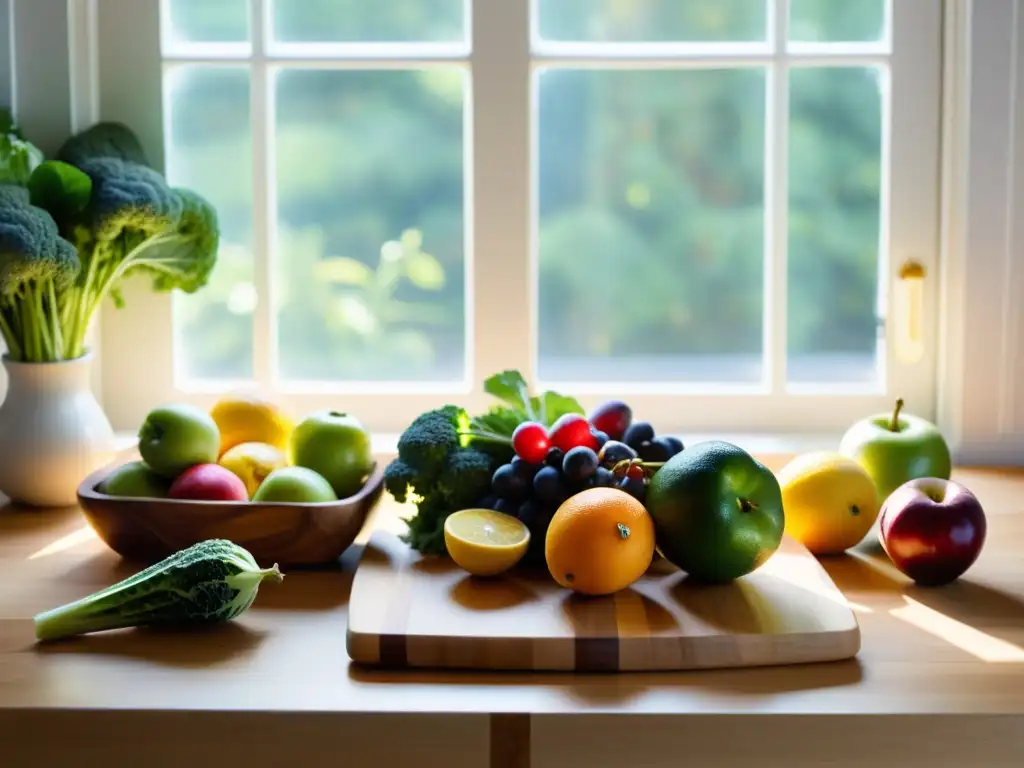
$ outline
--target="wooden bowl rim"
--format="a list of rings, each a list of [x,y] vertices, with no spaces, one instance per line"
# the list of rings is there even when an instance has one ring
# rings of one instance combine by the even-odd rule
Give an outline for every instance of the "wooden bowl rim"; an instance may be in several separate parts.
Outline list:
[[[182,507],[225,507],[233,509],[258,510],[266,510],[286,508],[315,510],[348,507],[360,504],[377,491],[383,480],[384,467],[381,462],[375,461],[373,470],[359,491],[347,498],[321,502],[267,502],[196,500],[126,496],[111,496],[96,491],[97,486],[116,469],[134,460],[121,458],[110,463],[91,473],[80,484],[76,492],[80,502],[97,502],[132,505],[144,503],[150,504],[154,503]]]

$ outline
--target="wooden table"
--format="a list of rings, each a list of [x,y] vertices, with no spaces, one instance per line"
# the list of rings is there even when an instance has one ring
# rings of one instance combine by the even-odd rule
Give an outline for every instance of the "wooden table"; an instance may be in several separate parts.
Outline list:
[[[366,671],[351,666],[345,652],[346,604],[361,542],[354,544],[336,569],[289,573],[281,585],[266,585],[252,609],[237,621],[205,632],[183,633],[126,630],[38,649],[33,645],[32,615],[122,579],[132,571],[91,534],[78,509],[36,511],[0,507],[0,766],[203,766],[235,761],[251,765],[355,765],[533,766],[730,766],[756,762],[760,766],[848,765],[1021,767],[1024,755],[1024,471],[961,469],[954,475],[976,492],[990,515],[989,540],[980,560],[958,583],[930,591],[912,586],[870,545],[824,564],[857,611],[864,637],[861,654],[848,662],[806,666],[671,674],[571,675],[452,674]],[[371,525],[395,526],[398,510],[386,502]]]

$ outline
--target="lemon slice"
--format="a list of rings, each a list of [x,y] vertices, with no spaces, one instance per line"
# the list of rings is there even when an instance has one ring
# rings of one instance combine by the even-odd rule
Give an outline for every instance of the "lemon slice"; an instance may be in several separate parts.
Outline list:
[[[446,520],[444,527],[446,547],[454,562],[469,573],[481,576],[495,575],[513,567],[526,554],[530,541],[530,530],[515,517],[487,509],[470,508],[451,514]]]

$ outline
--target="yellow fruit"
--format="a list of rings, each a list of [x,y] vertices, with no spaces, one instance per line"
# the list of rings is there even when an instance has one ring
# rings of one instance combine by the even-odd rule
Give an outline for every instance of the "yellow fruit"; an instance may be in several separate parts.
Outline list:
[[[655,550],[655,533],[652,519],[642,504],[620,489],[600,487],[586,490],[572,496],[559,507],[549,524],[545,542],[545,556],[549,571],[556,582],[566,588],[588,595],[607,595],[626,588],[639,579],[651,565]]]
[[[447,550],[454,562],[469,573],[480,576],[494,575],[510,569],[526,554],[530,540],[529,529],[515,517],[487,509],[470,508],[452,514],[445,520],[444,533]]]
[[[286,450],[293,427],[293,421],[279,406],[256,395],[233,395],[220,399],[211,410],[211,415],[220,430],[221,438],[221,456],[235,446],[245,443],[262,443]]]
[[[880,503],[877,490],[866,470],[853,460],[832,451],[816,451],[797,456],[776,474],[781,488],[785,521],[785,533],[804,544],[810,552],[816,555],[839,554],[860,542],[868,532],[879,514]]]
[[[275,446],[264,443],[249,442],[237,445],[231,448],[220,457],[219,464],[240,478],[246,486],[250,500],[263,482],[274,470],[288,466],[287,457],[284,451]]]

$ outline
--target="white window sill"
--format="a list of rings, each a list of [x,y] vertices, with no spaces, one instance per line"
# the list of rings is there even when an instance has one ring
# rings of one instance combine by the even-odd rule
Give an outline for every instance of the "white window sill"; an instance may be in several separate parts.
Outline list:
[[[693,444],[707,440],[722,440],[736,444],[765,462],[774,465],[786,461],[794,455],[815,450],[837,450],[841,438],[841,434],[796,434],[767,433],[761,434],[729,433],[719,433],[699,434],[680,435],[687,445]],[[375,455],[385,460],[395,455],[399,434],[383,434],[373,435],[373,448]],[[117,433],[118,452],[128,452],[134,449],[137,439],[134,433],[125,431]]]

